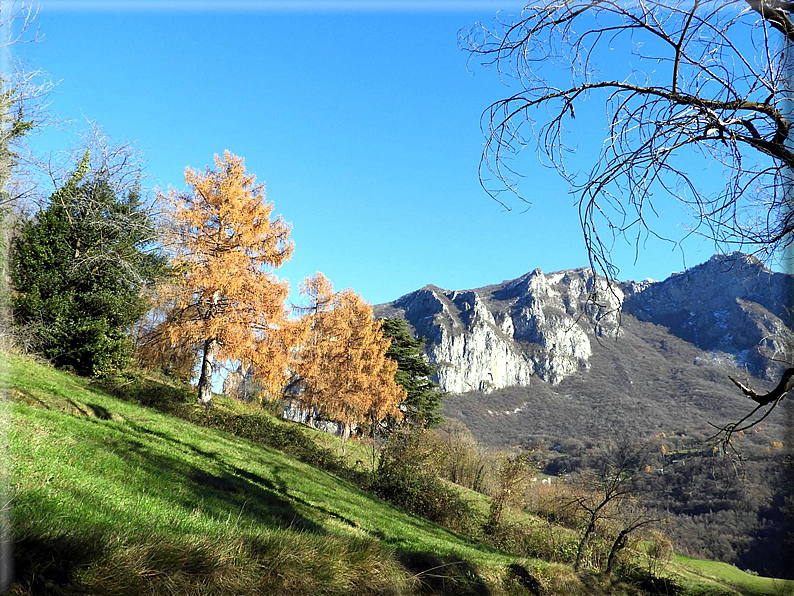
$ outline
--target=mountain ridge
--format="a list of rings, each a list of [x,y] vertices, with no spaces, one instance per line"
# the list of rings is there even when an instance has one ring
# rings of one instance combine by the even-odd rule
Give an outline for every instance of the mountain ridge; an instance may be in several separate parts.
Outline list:
[[[430,284],[374,309],[376,316],[405,318],[419,336],[426,336],[426,353],[439,368],[436,379],[449,394],[444,414],[463,420],[482,441],[497,444],[517,444],[534,435],[605,437],[616,429],[639,436],[663,430],[702,434],[710,431],[709,423],[722,423],[737,419],[748,411],[748,402],[729,381],[729,375],[760,387],[773,381],[794,355],[794,317],[788,305],[794,306],[794,275],[769,271],[756,257],[737,253],[715,257],[661,281],[625,281],[609,283],[586,268],[567,269],[546,274],[537,268],[515,279],[468,290],[446,290]],[[772,426],[781,430],[782,415],[769,419]]]

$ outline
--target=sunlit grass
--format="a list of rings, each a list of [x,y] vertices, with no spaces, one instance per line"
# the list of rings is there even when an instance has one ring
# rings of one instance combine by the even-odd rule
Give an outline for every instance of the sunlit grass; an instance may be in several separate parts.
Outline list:
[[[593,574],[576,575],[567,565],[515,556],[471,541],[422,518],[405,513],[338,476],[305,463],[277,449],[105,394],[84,380],[18,356],[5,356],[11,402],[10,446],[12,510],[18,581],[12,594],[100,593],[105,594],[530,594],[519,578],[523,569],[537,578],[542,594],[638,594],[637,588]],[[729,566],[678,557],[671,568],[690,594],[723,593],[784,594],[788,584],[751,576]],[[215,412],[248,416],[250,434],[283,430],[288,441],[305,440],[307,447],[341,456],[342,448],[339,438],[273,419],[257,405],[219,398]],[[536,540],[552,540],[553,528],[563,531],[566,545],[572,533],[527,515],[511,512],[508,521],[533,526]],[[372,448],[365,442],[349,441],[344,449],[347,466],[365,467]],[[480,517],[487,513],[488,499],[458,487]],[[192,395],[178,404],[180,414],[201,422],[204,411],[191,405]],[[180,399],[177,389],[163,392],[157,399]]]
[[[720,587],[745,596],[765,595],[776,596],[794,596],[794,581],[762,577],[745,572],[732,565],[715,561],[700,559],[676,554],[669,571],[675,572],[691,586],[693,593],[699,593],[695,585]]]
[[[239,594],[246,593],[411,593],[422,584],[420,571],[404,564],[420,552],[481,567],[505,567],[516,562],[516,557],[473,544],[447,530],[383,502],[346,481],[298,461],[278,451],[93,391],[86,381],[10,355],[12,414],[9,436],[11,448],[11,490],[19,582],[16,593],[46,592],[50,584],[106,593],[182,593],[203,586],[199,593]]]

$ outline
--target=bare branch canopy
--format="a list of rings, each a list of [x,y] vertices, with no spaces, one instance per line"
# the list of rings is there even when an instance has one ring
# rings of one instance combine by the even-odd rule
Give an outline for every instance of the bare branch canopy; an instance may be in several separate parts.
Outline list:
[[[677,244],[693,233],[713,241],[719,250],[751,252],[765,260],[791,264],[794,229],[794,202],[792,198],[794,67],[794,2],[779,0],[534,0],[517,15],[498,16],[491,26],[480,23],[459,32],[459,45],[470,52],[470,60],[496,69],[512,92],[491,104],[481,116],[486,139],[480,165],[480,182],[492,197],[509,210],[516,201],[531,204],[533,198],[522,191],[521,179],[534,171],[525,154],[558,172],[567,183],[578,205],[580,222],[592,270],[612,280],[619,272],[611,254],[616,242],[629,240],[637,249],[651,236]],[[719,428],[715,439],[726,447],[732,434],[760,423],[793,387],[794,368],[787,369],[775,389],[763,395],[732,379],[758,406],[738,422]],[[680,205],[691,223],[680,238],[669,238],[670,231],[657,228],[656,215],[672,205]],[[761,420],[752,417],[766,407]]]
[[[792,86],[790,72],[790,40],[794,39],[793,3],[770,0],[652,0],[626,3],[609,0],[543,0],[528,5],[517,18],[498,18],[491,27],[480,23],[460,33],[459,41],[475,61],[497,69],[501,77],[519,90],[493,103],[482,116],[486,141],[481,164],[481,181],[491,196],[509,209],[514,198],[531,204],[532,197],[521,191],[521,178],[533,173],[521,150],[535,147],[543,165],[553,168],[568,182],[579,206],[580,221],[593,269],[611,278],[618,272],[610,253],[616,241],[624,237],[638,245],[649,235],[667,239],[669,231],[656,228],[652,214],[677,202],[695,222],[685,234],[702,234],[727,250],[744,250],[769,259],[777,257],[790,245],[794,226],[789,195],[794,152],[790,137]],[[591,163],[589,168],[573,169],[572,155]]]

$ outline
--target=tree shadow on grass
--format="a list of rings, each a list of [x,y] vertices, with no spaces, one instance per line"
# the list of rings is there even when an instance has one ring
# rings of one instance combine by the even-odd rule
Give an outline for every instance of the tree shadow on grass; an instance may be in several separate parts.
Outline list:
[[[194,454],[212,460],[217,460],[217,454],[204,450],[190,443],[165,433],[149,428],[142,424],[139,424],[131,420],[127,420],[124,425],[137,434],[152,437],[172,443],[184,452]]]
[[[182,508],[186,517],[196,510],[216,519],[233,519],[267,527],[288,528],[317,533],[326,533],[323,528],[303,515],[298,509],[301,505],[288,498],[285,482],[277,476],[273,479],[241,469],[215,454],[164,433],[144,428],[127,420],[123,425],[104,427],[104,432],[90,434],[83,439],[95,443],[97,452],[111,450],[121,458],[120,471],[127,470],[132,482],[131,491],[142,490],[147,495]],[[98,508],[111,506],[100,498],[93,501]],[[92,499],[95,495],[80,495],[81,500]],[[136,511],[125,515],[136,518]],[[136,489],[134,484],[142,485],[142,489]],[[95,419],[92,424],[103,424]]]
[[[197,512],[218,522],[219,532],[235,536],[247,529],[272,528],[319,534],[327,533],[322,527],[302,514],[286,495],[286,485],[223,462],[209,460],[206,467],[172,456],[158,453],[148,444],[124,433],[123,429],[106,428],[108,432],[85,436],[82,440],[96,443],[96,452],[113,450],[123,462],[114,475],[131,470],[124,502],[136,501],[137,510],[115,503],[105,493],[75,486],[70,488],[75,502],[97,515],[85,514],[86,521],[75,520],[75,512],[59,510],[64,505],[54,502],[39,510],[44,519],[27,519],[16,529],[13,541],[15,585],[25,594],[42,595],[82,593],[82,572],[93,567],[114,568],[107,558],[119,545],[118,540],[145,549],[147,558],[167,566],[160,571],[170,573],[168,566],[172,560],[180,573],[197,577],[225,564],[213,551],[211,546],[184,546],[182,536],[202,534],[203,521],[195,530],[188,520]],[[172,507],[161,512],[167,517],[181,511],[186,524],[156,518],[158,503],[169,502]],[[132,567],[126,572],[133,588],[123,593],[138,594],[133,586],[149,581]],[[147,498],[137,500],[139,493]],[[213,536],[207,534],[210,544]]]
[[[531,575],[525,567],[515,563],[508,566],[508,569],[512,577],[516,578],[528,593],[534,596],[539,596],[541,593],[541,585],[538,579]]]
[[[65,592],[66,587],[74,584],[76,572],[102,557],[107,540],[98,533],[78,535],[65,533],[60,535],[39,535],[28,529],[15,536],[13,544],[14,565],[13,570],[13,585],[25,588],[23,593],[35,596],[48,596]]]
[[[121,378],[109,378],[96,382],[95,386],[116,397],[152,408],[162,413],[169,414],[206,428],[216,429],[289,454],[303,462],[325,470],[362,486],[367,483],[370,474],[350,466],[332,450],[318,446],[314,441],[307,440],[303,432],[295,426],[274,422],[265,416],[233,413],[219,408],[195,408],[195,393],[190,389],[171,386],[152,379],[137,379],[128,382]]]
[[[140,378],[126,379],[122,377],[108,377],[98,379],[92,382],[90,386],[101,390],[115,397],[151,408],[164,413],[183,417],[186,408],[190,407],[195,400],[195,394],[187,388],[173,386],[150,378]]]
[[[97,404],[86,404],[87,407],[91,409],[92,414],[97,418],[101,420],[112,420],[112,414],[104,407]]]
[[[490,596],[491,593],[484,581],[479,576],[471,563],[453,555],[442,556],[428,552],[416,552],[402,551],[397,553],[398,559],[403,566],[420,582],[420,592],[424,594],[456,596]]]

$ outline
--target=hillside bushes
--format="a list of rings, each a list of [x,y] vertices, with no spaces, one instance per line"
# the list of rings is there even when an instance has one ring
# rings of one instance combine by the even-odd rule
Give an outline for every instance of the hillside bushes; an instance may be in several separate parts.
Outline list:
[[[437,475],[445,456],[431,431],[401,429],[392,433],[381,452],[377,469],[373,479],[373,490],[381,497],[413,513],[459,531],[470,530],[474,515],[470,505],[462,498],[457,490]]]

